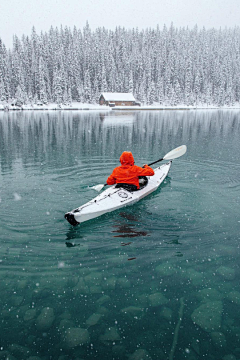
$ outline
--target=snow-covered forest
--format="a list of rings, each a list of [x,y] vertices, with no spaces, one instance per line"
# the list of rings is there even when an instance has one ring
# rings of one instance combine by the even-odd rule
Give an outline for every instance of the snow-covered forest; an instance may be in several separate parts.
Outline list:
[[[15,101],[35,104],[39,102],[46,104],[52,102],[59,104],[69,104],[73,101],[88,103],[98,103],[101,92],[132,92],[137,100],[144,104],[149,104],[157,103],[169,106],[181,104],[190,105],[233,105],[240,102],[240,28],[201,30],[196,25],[193,29],[169,27],[142,30],[136,29],[129,30],[119,27],[113,32],[102,27],[92,31],[87,23],[82,30],[75,28],[52,28],[46,33],[38,34],[33,27],[31,36],[24,36],[20,39],[14,35],[12,48],[8,51],[0,39],[0,101],[3,103]]]

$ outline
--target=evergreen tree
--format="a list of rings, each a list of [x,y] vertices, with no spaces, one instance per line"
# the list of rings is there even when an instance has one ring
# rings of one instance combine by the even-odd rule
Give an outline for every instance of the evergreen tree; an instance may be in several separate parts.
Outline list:
[[[3,81],[0,77],[0,100],[1,102],[5,102],[7,99],[4,85]]]
[[[130,93],[134,93],[133,78],[133,73],[131,69],[129,76],[128,83],[128,92]]]
[[[192,84],[193,80],[192,71],[192,66],[190,59],[187,62],[186,67],[185,82],[184,86],[185,84],[184,90],[185,88],[185,104],[189,106],[189,105],[193,105],[192,98]]]
[[[42,56],[41,56],[39,60],[39,97],[40,101],[44,104],[47,104],[47,94],[45,78],[44,68],[44,64]]]
[[[171,70],[169,65],[167,63],[166,70],[164,76],[164,87],[165,103],[166,101],[167,105],[170,105],[170,103],[172,96],[172,92],[171,75]]]
[[[178,80],[176,79],[174,82],[173,88],[174,98],[172,99],[174,107],[175,106],[179,104],[182,104],[183,100],[182,92],[181,87]]]
[[[67,96],[67,105],[71,105],[72,103],[72,96],[71,85],[68,89]]]
[[[198,105],[201,98],[201,78],[198,70],[195,77],[195,78],[193,90],[195,101],[193,102],[197,105]]]
[[[159,103],[159,104],[163,105],[164,103],[164,92],[163,81],[161,80],[159,80],[158,87],[158,93],[157,100]]]
[[[54,73],[53,84],[53,98],[55,102],[59,105],[62,103],[63,97],[62,80],[61,76],[61,72],[59,70]]]
[[[88,69],[85,73],[84,86],[84,98],[85,102],[90,103],[92,102],[92,97],[91,84],[90,77]]]
[[[155,84],[152,80],[150,87],[148,91],[147,102],[148,105],[152,105],[154,103],[155,97],[155,92],[156,92],[155,88]]]
[[[16,102],[15,104],[19,106],[20,105],[24,104],[25,95],[20,85],[19,84],[16,90],[15,97],[16,98]]]
[[[102,71],[101,86],[101,92],[107,92],[108,90],[108,86],[106,78],[106,72],[104,64],[102,67]]]

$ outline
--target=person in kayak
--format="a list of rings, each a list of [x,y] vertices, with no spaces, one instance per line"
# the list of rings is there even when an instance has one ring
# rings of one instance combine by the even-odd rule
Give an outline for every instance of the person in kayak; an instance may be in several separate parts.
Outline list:
[[[122,187],[130,191],[135,191],[140,189],[139,182],[139,176],[154,176],[154,170],[146,164],[142,167],[134,165],[134,158],[131,152],[124,151],[120,157],[121,166],[115,168],[110,176],[108,177],[107,182],[108,185],[112,185],[117,184],[116,187]]]

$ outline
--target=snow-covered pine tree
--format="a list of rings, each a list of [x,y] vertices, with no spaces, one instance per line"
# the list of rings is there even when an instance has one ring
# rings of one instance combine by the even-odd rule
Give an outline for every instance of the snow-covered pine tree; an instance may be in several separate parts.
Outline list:
[[[180,104],[182,104],[183,101],[182,90],[180,85],[178,79],[174,79],[173,90],[173,96],[172,101],[174,106],[176,106]]]
[[[164,91],[165,103],[168,105],[170,105],[171,100],[172,96],[172,91],[171,74],[171,70],[169,65],[167,63],[166,68],[166,70],[164,76]]]
[[[24,91],[23,93],[22,89],[20,85],[18,85],[16,90],[15,97],[16,100],[15,105],[20,106],[24,104],[24,100],[25,96]]]
[[[45,72],[44,61],[42,57],[42,55],[39,60],[39,99],[43,104],[47,104],[48,100],[47,99],[47,92],[45,78]]]
[[[186,63],[186,67],[184,92],[185,99],[184,100],[186,105],[193,105],[192,88],[193,81],[192,68],[192,63],[190,59],[191,58],[189,58]]]
[[[155,97],[155,93],[156,91],[155,87],[155,83],[152,81],[150,85],[150,88],[148,90],[147,99],[147,103],[148,105],[152,105],[154,103]]]
[[[133,94],[134,92],[133,76],[133,72],[134,71],[130,70],[128,82],[128,92]]]
[[[197,71],[195,76],[193,88],[194,104],[197,105],[198,105],[200,100],[201,100],[201,77],[199,71]]]
[[[62,103],[63,97],[62,81],[61,72],[62,71],[59,70],[55,71],[53,79],[53,99],[59,106]]]
[[[71,86],[68,87],[67,96],[67,105],[71,105],[72,103],[72,93]]]
[[[108,86],[106,76],[106,70],[104,64],[102,66],[102,70],[101,74],[102,72],[101,85],[101,92],[107,92],[108,90]]]
[[[85,71],[84,82],[84,101],[87,103],[92,103],[92,94],[91,83],[90,79],[89,70],[87,70]]]
[[[3,51],[2,42],[0,38],[0,100],[1,102],[5,102],[7,99],[5,86],[4,81],[4,66]]]
[[[5,103],[7,99],[5,91],[5,87],[3,81],[3,80],[0,76],[0,102],[1,102]]]
[[[163,82],[162,78],[158,78],[157,89],[158,89],[157,92],[156,101],[161,105],[165,104],[164,103],[164,91]]]

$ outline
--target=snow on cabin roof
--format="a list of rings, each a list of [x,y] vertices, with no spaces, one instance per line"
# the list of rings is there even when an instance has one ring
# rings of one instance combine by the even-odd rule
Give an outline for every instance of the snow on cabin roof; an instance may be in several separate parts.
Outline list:
[[[101,95],[103,96],[106,101],[135,101],[135,99],[132,93],[102,93]]]

